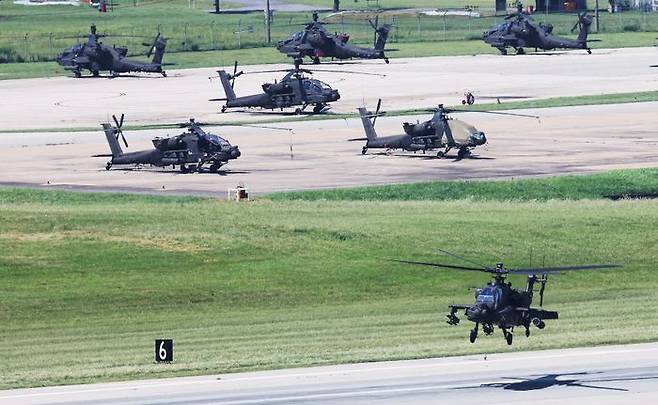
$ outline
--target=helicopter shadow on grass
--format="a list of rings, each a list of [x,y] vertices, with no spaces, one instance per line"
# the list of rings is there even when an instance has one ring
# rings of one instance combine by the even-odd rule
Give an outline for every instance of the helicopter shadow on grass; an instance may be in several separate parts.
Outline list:
[[[266,110],[258,109],[234,110],[230,113],[235,113],[248,114],[254,116],[282,116],[286,117],[290,116],[307,117],[319,115],[328,115],[326,116],[336,115],[337,113],[325,108],[322,112],[316,113],[311,110],[299,112],[298,114],[295,110],[289,111]]]
[[[504,377],[504,379],[519,380],[515,382],[489,383],[475,386],[459,387],[454,389],[500,388],[515,391],[529,391],[540,390],[555,387],[576,387],[624,392],[628,392],[628,389],[596,385],[591,384],[610,382],[635,381],[650,380],[658,379],[658,375],[642,375],[623,377],[599,377],[594,375],[603,373],[601,372],[577,372],[575,373],[562,373],[546,374],[537,376],[521,377]],[[570,377],[572,378],[558,379],[560,377]]]

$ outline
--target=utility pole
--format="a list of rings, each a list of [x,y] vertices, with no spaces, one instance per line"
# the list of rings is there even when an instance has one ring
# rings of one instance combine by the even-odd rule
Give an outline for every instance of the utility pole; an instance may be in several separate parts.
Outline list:
[[[340,8],[340,0],[333,0],[333,12],[338,12]]]
[[[215,12],[217,14],[219,14],[220,13],[219,0],[214,0]]]
[[[597,34],[599,31],[599,0],[596,0],[595,11],[595,18],[596,24],[595,26]]]
[[[266,36],[266,41],[268,45],[271,43],[271,19],[270,0],[266,0],[265,14]]]

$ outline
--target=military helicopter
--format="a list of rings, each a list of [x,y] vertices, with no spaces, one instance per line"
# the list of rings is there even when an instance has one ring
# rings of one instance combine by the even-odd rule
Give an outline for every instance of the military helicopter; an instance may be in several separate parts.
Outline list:
[[[204,165],[209,165],[208,171],[216,173],[221,166],[241,156],[239,148],[230,144],[226,139],[214,134],[205,133],[192,117],[187,123],[180,124],[181,127],[187,127],[188,131],[176,136],[164,138],[157,137],[152,140],[155,149],[124,153],[119,142],[120,137],[127,148],[128,144],[121,129],[124,121],[124,113],[119,120],[113,114],[114,126],[109,123],[102,124],[111,152],[109,155],[97,155],[93,157],[110,157],[111,159],[106,166],[106,171],[116,165],[148,165],[164,167],[170,166],[179,166],[182,173],[201,172]]]
[[[445,157],[452,148],[458,148],[457,158],[460,160],[471,155],[471,150],[477,146],[484,145],[487,141],[485,134],[471,125],[448,116],[449,112],[477,112],[504,115],[538,118],[539,117],[522,114],[470,110],[462,110],[448,109],[441,104],[435,109],[426,110],[434,113],[431,119],[424,122],[413,123],[403,122],[404,134],[379,137],[375,130],[375,124],[377,117],[386,114],[380,111],[381,99],[377,103],[377,110],[373,113],[362,107],[358,109],[367,138],[353,138],[348,141],[367,141],[362,150],[362,154],[366,154],[369,148],[400,149],[413,152],[440,149],[445,149],[437,153],[437,157]]]
[[[375,38],[373,48],[365,48],[347,44],[349,36],[345,34],[331,34],[327,32],[322,23],[318,21],[318,13],[313,12],[313,22],[306,25],[304,31],[296,32],[285,40],[278,42],[277,49],[281,52],[290,56],[302,58],[307,57],[311,58],[314,64],[320,64],[320,57],[330,57],[334,59],[382,59],[389,64],[389,60],[385,55],[385,46],[391,27],[388,23],[379,28],[377,15],[375,22],[368,20],[375,31]]]
[[[99,39],[108,35],[96,33],[96,25],[91,25],[86,44],[78,44],[66,50],[57,56],[56,60],[58,64],[71,71],[79,79],[82,75],[81,70],[88,69],[94,77],[98,77],[101,71],[109,71],[112,76],[117,76],[121,73],[136,72],[143,72],[160,73],[163,77],[168,76],[162,68],[162,61],[164,54],[167,40],[158,33],[152,44],[144,43],[145,46],[150,46],[147,57],[153,56],[152,62],[144,62],[127,58],[127,48],[103,45]]]
[[[288,72],[279,82],[262,84],[263,93],[249,96],[237,97],[234,91],[235,78],[246,73],[237,69],[237,60],[234,65],[233,74],[229,74],[224,70],[217,71],[227,98],[210,99],[210,101],[227,101],[220,109],[223,113],[229,108],[245,108],[280,109],[301,106],[295,109],[295,114],[301,114],[308,106],[313,105],[313,113],[319,113],[326,109],[329,103],[337,101],[340,97],[339,92],[320,80],[308,78],[304,74],[313,74],[310,70],[300,68],[301,60],[297,57],[294,61],[294,68],[286,70],[273,70],[248,73]],[[323,70],[320,72],[327,72],[350,73],[383,76],[381,75],[361,72],[330,70]]]
[[[588,46],[587,39],[593,18],[585,13],[578,14],[578,20],[571,30],[572,32],[579,28],[579,34],[576,40],[564,38],[552,34],[553,26],[549,24],[538,23],[529,15],[522,12],[522,6],[518,4],[518,12],[505,18],[506,22],[500,24],[493,27],[488,31],[484,32],[483,37],[484,42],[498,49],[502,55],[506,55],[508,46],[514,48],[517,54],[525,54],[524,47],[546,50],[552,50],[557,48],[576,49],[585,49],[591,55],[591,50]]]
[[[541,330],[545,328],[545,320],[558,319],[558,312],[542,309],[546,284],[549,274],[559,274],[565,271],[602,269],[607,268],[618,268],[623,266],[612,264],[582,265],[574,266],[509,269],[505,267],[503,263],[497,263],[495,267],[488,267],[440,249],[438,250],[443,253],[479,266],[473,267],[401,260],[394,260],[403,263],[470,271],[479,271],[492,274],[493,280],[484,287],[476,290],[474,304],[457,304],[449,305],[450,311],[447,317],[447,323],[453,326],[458,325],[460,321],[456,314],[459,310],[463,310],[468,320],[475,323],[475,327],[470,331],[469,339],[472,344],[477,338],[480,323],[485,335],[492,335],[495,325],[500,328],[508,345],[512,345],[514,327],[524,327],[526,337],[530,337],[530,328],[531,324]],[[512,288],[511,282],[506,283],[504,278],[508,275],[527,275],[526,286],[523,290]],[[539,308],[531,308],[536,283],[539,283]]]

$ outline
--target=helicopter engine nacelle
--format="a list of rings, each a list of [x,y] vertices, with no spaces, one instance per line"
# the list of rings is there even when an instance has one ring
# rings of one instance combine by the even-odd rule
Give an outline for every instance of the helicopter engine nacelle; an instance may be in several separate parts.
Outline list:
[[[285,83],[266,83],[262,85],[262,87],[264,92],[270,94],[287,94],[291,92],[292,90],[289,84]]]
[[[186,143],[178,137],[170,138],[158,138],[153,138],[152,142],[155,148],[161,150],[167,151],[168,150],[175,150],[186,149],[187,147]]]
[[[436,131],[434,127],[429,120],[425,122],[415,124],[407,122],[403,123],[403,128],[405,133],[413,137],[417,137],[428,136],[434,135]]]

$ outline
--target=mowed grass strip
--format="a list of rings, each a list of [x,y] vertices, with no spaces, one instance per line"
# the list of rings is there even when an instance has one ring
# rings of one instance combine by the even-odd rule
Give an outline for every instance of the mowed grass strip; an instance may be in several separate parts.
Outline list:
[[[218,200],[0,189],[0,297],[0,325],[1,388],[215,373],[361,361],[414,358],[459,354],[657,340],[658,322],[647,308],[658,301],[658,277],[653,267],[658,257],[658,205],[655,200],[510,202],[506,201],[259,201],[239,205]],[[545,307],[561,311],[560,318],[526,340],[519,332],[513,347],[507,348],[499,332],[472,345],[467,340],[469,325],[450,327],[443,322],[448,303],[473,301],[473,289],[487,282],[487,275],[401,265],[387,258],[451,261],[434,253],[439,246],[488,264],[503,259],[508,266],[622,263],[623,270],[578,272],[550,278]],[[175,339],[175,363],[168,365],[153,364],[153,340],[164,336]],[[524,279],[512,279],[520,287]]]
[[[460,200],[464,199],[475,200],[522,201],[538,200],[543,201],[554,199],[574,200],[607,198],[611,199],[630,198],[658,198],[658,168],[617,170],[587,175],[567,175],[535,179],[479,181],[442,181],[380,186],[274,193],[269,196],[274,200],[409,200]]]

